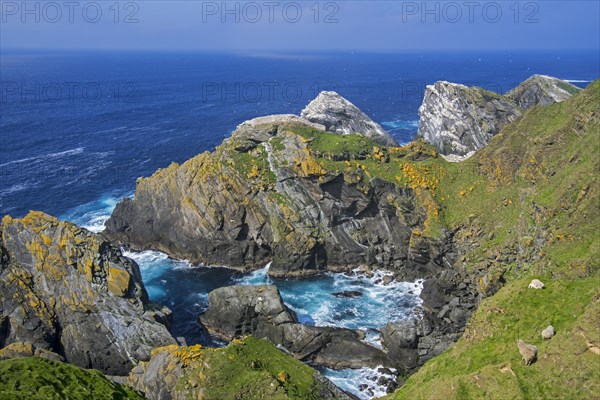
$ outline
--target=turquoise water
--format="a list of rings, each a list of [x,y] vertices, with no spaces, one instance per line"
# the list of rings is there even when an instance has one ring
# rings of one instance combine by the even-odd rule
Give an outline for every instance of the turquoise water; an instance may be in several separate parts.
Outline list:
[[[342,327],[366,331],[365,341],[380,348],[379,330],[386,322],[418,317],[422,282],[395,282],[384,285],[383,278],[388,273],[381,271],[368,275],[357,269],[348,274],[337,274],[329,273],[301,280],[285,280],[272,278],[267,275],[268,266],[249,274],[240,274],[226,268],[195,266],[184,260],[171,259],[166,254],[156,251],[124,252],[127,256],[133,258],[139,265],[146,288],[152,301],[168,306],[173,312],[173,336],[185,338],[188,344],[198,343],[209,346],[222,346],[227,344],[212,336],[198,323],[198,316],[208,308],[208,293],[219,287],[237,284],[252,285],[273,284],[278,287],[285,303],[297,313],[300,322],[311,325]],[[356,370],[333,370],[321,367],[321,372],[339,386],[363,399],[385,394],[382,388],[377,386],[376,381],[383,374],[375,368],[364,368]],[[119,198],[114,196],[105,196],[98,200],[78,207],[61,216],[95,232],[100,232]],[[350,298],[334,296],[339,291],[360,291],[362,296]],[[362,392],[358,389],[360,385],[368,385],[368,389]]]
[[[22,216],[31,209],[44,211],[98,232],[119,199],[133,194],[136,179],[176,162],[182,162],[219,144],[239,123],[257,116],[278,113],[297,113],[322,90],[336,90],[389,130],[402,144],[411,141],[418,128],[418,111],[426,85],[441,79],[505,92],[535,73],[556,76],[583,87],[598,77],[599,61],[596,52],[498,52],[377,54],[323,53],[277,59],[227,54],[127,53],[3,53],[0,62],[2,85],[0,116],[0,215]],[[139,263],[151,300],[169,306],[174,312],[173,335],[185,337],[188,342],[219,346],[224,344],[209,335],[196,321],[206,308],[208,292],[224,285],[273,283],[278,286],[285,302],[296,312],[303,323],[366,330],[369,343],[379,346],[378,329],[388,322],[418,316],[420,282],[382,285],[383,271],[371,277],[355,270],[350,276],[329,274],[299,281],[268,279],[266,268],[244,276],[223,268],[193,266],[185,261],[173,260],[158,252],[126,253]],[[364,399],[383,394],[372,380],[381,374],[371,369],[322,371],[337,384]],[[362,291],[360,298],[340,298],[331,294],[346,290]],[[277,88],[274,92],[244,93],[243,88]],[[369,390],[360,392],[359,384],[368,384]],[[67,90],[73,83],[78,85],[72,94]],[[282,91],[286,88],[300,89],[294,93]]]

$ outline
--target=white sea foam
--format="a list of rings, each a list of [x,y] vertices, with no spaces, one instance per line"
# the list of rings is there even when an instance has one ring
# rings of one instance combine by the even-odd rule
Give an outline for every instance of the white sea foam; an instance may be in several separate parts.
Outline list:
[[[586,80],[570,79],[564,79],[564,81],[571,83],[586,83],[593,82],[590,80]]]
[[[37,184],[35,183],[22,183],[24,182],[13,185],[5,190],[0,191],[0,197],[13,193],[15,193],[23,190],[30,189],[37,186]]]
[[[29,162],[38,162],[44,160],[61,157],[73,155],[80,154],[84,152],[84,147],[79,147],[77,148],[60,152],[49,153],[49,154],[31,157],[23,158],[24,159],[15,160],[0,164],[0,167],[2,167],[14,164]]]
[[[107,195],[95,201],[84,204],[74,208],[63,215],[59,218],[69,220],[82,227],[96,233],[101,232],[104,228],[104,224],[109,218],[118,202],[128,196],[113,196]]]
[[[385,284],[383,279],[391,273],[384,271],[377,271],[369,276],[357,268],[349,274],[328,273],[318,277],[300,280],[279,280],[268,277],[268,266],[238,279],[237,283],[249,285],[266,284],[276,284],[286,304],[297,313],[299,318],[319,326],[329,326],[363,330],[367,333],[365,341],[376,346],[381,347],[378,330],[391,321],[397,321],[418,317],[421,304],[420,293],[422,289],[422,281],[412,282],[392,282]],[[346,297],[340,292],[357,291],[363,295],[355,297]]]
[[[320,371],[337,386],[348,392],[353,394],[362,400],[368,400],[386,395],[386,388],[377,384],[377,382],[382,376],[386,378],[396,379],[395,375],[383,372],[384,370],[381,366],[376,368],[347,369],[339,370],[333,370],[326,367]],[[365,390],[360,390],[361,385],[366,385]],[[389,370],[395,372],[394,368]]]
[[[412,130],[418,128],[419,120],[395,120],[391,121],[385,121],[380,124],[387,130],[391,132],[398,130]]]
[[[272,281],[268,275],[268,271],[272,263],[269,263],[263,268],[255,271],[249,274],[245,275],[238,280],[238,283],[242,285],[255,285],[268,284],[272,284]]]

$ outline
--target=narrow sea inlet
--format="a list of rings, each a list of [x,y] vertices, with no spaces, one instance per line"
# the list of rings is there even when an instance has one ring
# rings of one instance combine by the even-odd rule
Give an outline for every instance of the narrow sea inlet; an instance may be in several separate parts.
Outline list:
[[[268,266],[249,274],[241,274],[227,268],[195,266],[184,260],[175,260],[158,251],[125,252],[125,254],[139,264],[145,286],[152,301],[168,307],[173,311],[173,325],[171,331],[174,337],[184,337],[188,345],[199,344],[212,347],[220,347],[227,344],[209,333],[198,322],[198,318],[208,307],[208,293],[217,288],[230,285],[255,285],[272,284],[277,286],[286,305],[296,313],[300,322],[309,325],[354,329],[365,332],[365,341],[374,346],[382,347],[378,330],[390,322],[419,317],[421,282],[389,282],[385,271],[377,271],[371,274],[357,269],[345,274],[339,273],[328,273],[314,277],[296,280],[275,279],[268,276]],[[388,369],[377,368],[343,369],[318,368],[321,372],[338,386],[364,400],[385,395],[385,386],[380,384],[390,378],[395,378]],[[81,206],[62,216],[88,229],[99,232],[117,202],[117,198],[106,196],[97,201]]]

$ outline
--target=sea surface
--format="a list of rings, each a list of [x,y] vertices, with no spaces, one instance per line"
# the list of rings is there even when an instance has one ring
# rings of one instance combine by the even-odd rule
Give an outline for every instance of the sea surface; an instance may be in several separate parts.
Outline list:
[[[245,55],[188,53],[84,53],[0,52],[0,215],[24,216],[28,210],[41,210],[98,232],[120,198],[133,195],[136,179],[215,147],[242,122],[253,117],[277,113],[298,113],[322,90],[337,90],[405,144],[412,140],[418,128],[418,110],[426,86],[440,79],[477,86],[503,93],[535,73],[556,76],[583,87],[600,75],[599,59],[594,52],[410,53],[399,54],[315,53]],[[277,284],[286,303],[308,324],[338,326],[366,330],[369,343],[380,346],[378,331],[386,322],[418,316],[420,282],[406,282],[383,285],[382,274],[367,276],[357,271],[349,275],[329,275],[297,281],[275,280],[267,276],[268,267],[245,276],[224,268],[194,266],[183,260],[173,260],[158,252],[126,253],[138,262],[151,299],[174,310],[174,335],[185,337],[188,342],[219,346],[224,344],[206,333],[197,323],[198,315],[207,308],[207,295],[212,289],[231,284]],[[382,374],[372,369],[332,371],[324,368],[323,372],[338,385],[364,399],[385,393],[372,381]],[[364,295],[354,299],[338,298],[331,294],[345,290],[360,290]],[[369,385],[367,392],[357,390],[361,383]]]

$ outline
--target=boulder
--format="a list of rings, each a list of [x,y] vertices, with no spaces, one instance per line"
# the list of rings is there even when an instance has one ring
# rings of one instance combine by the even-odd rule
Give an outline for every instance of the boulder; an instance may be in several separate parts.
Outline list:
[[[68,222],[60,221],[44,213],[33,211],[20,220],[6,216],[2,219],[0,248],[3,254],[0,270],[0,323],[2,331],[0,345],[5,346],[20,342],[29,343],[35,352],[48,351],[58,354],[68,362],[84,368],[94,368],[111,375],[124,375],[140,360],[147,360],[153,347],[176,343],[163,322],[169,319],[170,311],[151,304],[141,279],[139,268],[134,261],[123,256],[118,248],[103,240],[97,235]]]
[[[212,333],[227,341],[254,333],[260,326],[264,331],[266,326],[276,326],[286,323],[298,322],[295,314],[284,305],[278,290],[275,285],[243,286],[239,285],[219,288],[209,292],[209,308],[200,318],[201,323]]]
[[[363,296],[363,292],[356,290],[351,290],[347,291],[342,291],[333,293],[332,295],[336,297],[343,298],[354,298]]]

